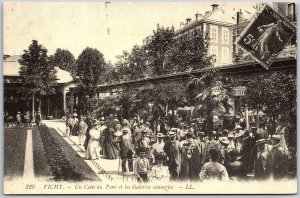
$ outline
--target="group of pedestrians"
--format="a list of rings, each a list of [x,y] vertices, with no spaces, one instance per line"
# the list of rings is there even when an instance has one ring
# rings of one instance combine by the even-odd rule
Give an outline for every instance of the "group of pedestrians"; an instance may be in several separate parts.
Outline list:
[[[22,114],[19,110],[15,116],[15,122],[13,122],[13,117],[9,116],[9,113],[7,112],[4,113],[4,126],[7,127],[13,126],[18,127],[32,127],[32,123],[35,122],[36,125],[39,126],[42,120],[41,115],[39,111],[35,112],[34,117],[32,115],[30,112],[31,111],[26,111],[23,113]]]
[[[187,180],[198,181],[214,180],[225,181],[240,181],[255,180],[260,181],[272,179],[281,180],[289,177],[292,162],[296,159],[289,152],[285,138],[285,130],[284,123],[280,122],[275,132],[270,133],[263,122],[258,128],[252,127],[248,130],[237,123],[236,127],[231,132],[225,129],[221,131],[201,131],[201,126],[197,123],[192,122],[188,123],[184,122],[177,124],[181,127],[173,128],[167,123],[158,127],[135,117],[129,120],[124,119],[120,120],[116,116],[112,115],[105,117],[96,118],[90,115],[86,116],[82,116],[78,119],[76,113],[68,118],[66,122],[67,128],[66,134],[78,135],[80,144],[83,144],[86,150],[86,159],[98,159],[101,157],[108,159],[115,159],[119,157],[121,161],[122,173],[133,172],[141,182],[154,181],[183,181]]]

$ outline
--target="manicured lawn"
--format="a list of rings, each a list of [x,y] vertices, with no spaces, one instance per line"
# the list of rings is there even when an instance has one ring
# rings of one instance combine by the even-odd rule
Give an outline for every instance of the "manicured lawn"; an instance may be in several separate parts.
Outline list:
[[[4,175],[5,179],[13,179],[16,177],[23,177],[24,165],[25,151],[27,134],[25,128],[5,128],[4,131]]]

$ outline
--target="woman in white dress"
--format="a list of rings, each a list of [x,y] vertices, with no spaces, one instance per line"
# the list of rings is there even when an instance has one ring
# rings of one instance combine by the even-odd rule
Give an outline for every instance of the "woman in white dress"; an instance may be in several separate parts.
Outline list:
[[[99,139],[100,139],[100,129],[97,120],[93,120],[91,126],[92,124],[92,128],[89,132],[89,133],[91,137],[88,144],[86,152],[86,159],[93,159],[91,160],[99,159],[100,157],[100,149],[101,151]]]
[[[288,150],[288,146],[287,146],[285,137],[286,131],[286,127],[285,120],[282,118],[280,118],[279,121],[279,125],[280,126],[276,127],[276,131],[275,134],[280,135],[281,139],[280,140],[280,147],[282,147],[285,154],[287,155],[289,154]]]
[[[166,182],[170,181],[171,176],[170,175],[168,166],[164,166],[163,163],[166,158],[166,154],[164,153],[158,153],[156,156],[156,157],[158,164],[152,167],[149,178],[150,181],[162,182]]]

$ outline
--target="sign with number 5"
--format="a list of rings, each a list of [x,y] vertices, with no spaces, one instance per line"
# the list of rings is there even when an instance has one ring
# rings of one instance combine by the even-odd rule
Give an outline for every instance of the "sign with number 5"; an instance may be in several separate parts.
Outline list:
[[[296,29],[294,25],[283,17],[270,7],[271,6],[266,5],[257,15],[255,18],[245,29],[237,43],[240,47],[249,52],[258,61],[267,69],[271,66],[273,61],[289,42],[296,32]]]

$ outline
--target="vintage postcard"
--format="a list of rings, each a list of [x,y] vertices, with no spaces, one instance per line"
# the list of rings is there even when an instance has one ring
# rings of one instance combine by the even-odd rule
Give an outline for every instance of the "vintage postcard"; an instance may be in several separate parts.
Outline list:
[[[297,132],[296,77],[297,69],[296,2],[213,2],[139,2],[91,2],[87,3],[37,2],[32,3],[3,2],[3,18],[4,150],[4,194],[293,194],[297,193]]]

